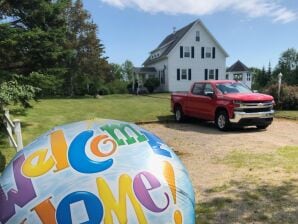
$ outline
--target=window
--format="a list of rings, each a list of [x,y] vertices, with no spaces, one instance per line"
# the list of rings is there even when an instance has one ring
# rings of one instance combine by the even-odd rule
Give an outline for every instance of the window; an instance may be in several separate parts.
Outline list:
[[[208,79],[210,80],[214,80],[215,78],[214,71],[215,70],[211,69],[210,68],[209,73]]]
[[[233,74],[233,79],[236,81],[242,81],[243,80],[243,76],[242,73],[235,73],[237,74]]]
[[[252,92],[248,87],[243,84],[239,82],[235,83],[231,83],[227,82],[227,83],[218,84],[216,85],[217,89],[223,93],[223,94],[234,93],[250,93]]]
[[[226,74],[226,79],[229,80],[229,74]]]
[[[192,90],[192,94],[197,95],[204,95],[204,84],[202,83],[195,83]]]
[[[186,47],[185,45],[184,50],[184,57],[190,57],[190,47]]]
[[[206,58],[211,58],[211,47],[206,47]]]
[[[247,73],[247,81],[251,81],[251,74],[249,73]]]
[[[198,41],[199,43],[200,39],[200,31],[196,31],[196,41]]]
[[[187,78],[187,70],[186,69],[182,69],[181,71],[182,75],[181,73],[181,78],[182,80],[186,80]]]

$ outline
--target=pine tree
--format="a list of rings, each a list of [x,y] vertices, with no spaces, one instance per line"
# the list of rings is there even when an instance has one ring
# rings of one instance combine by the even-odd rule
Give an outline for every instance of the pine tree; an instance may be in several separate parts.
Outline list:
[[[65,59],[69,54],[64,47],[66,39],[66,22],[64,14],[66,0],[49,1],[43,0],[26,0],[22,1],[12,0],[2,0],[0,4],[0,18],[5,20],[0,25],[0,72],[6,74],[17,73],[27,75],[33,71],[55,75],[65,72]]]
[[[69,71],[67,75],[69,93],[70,95],[77,94],[95,94],[107,79],[110,69],[107,60],[103,56],[104,52],[104,48],[96,34],[97,30],[97,26],[91,20],[90,14],[83,8],[83,4],[81,0],[76,0],[73,4],[69,3],[68,18],[68,25],[67,36],[68,40],[67,47],[75,52],[74,57],[69,62]]]

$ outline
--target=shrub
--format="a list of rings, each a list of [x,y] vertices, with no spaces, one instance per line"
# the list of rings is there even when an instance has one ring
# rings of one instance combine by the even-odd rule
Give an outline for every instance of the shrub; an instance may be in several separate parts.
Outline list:
[[[144,85],[148,90],[151,94],[160,84],[159,79],[155,78],[149,78],[145,81]]]
[[[62,84],[63,84],[63,80],[60,79],[53,75],[48,75],[35,72],[32,72],[27,78],[26,82],[30,85],[37,87],[41,89],[42,90],[38,92],[37,96],[41,97],[48,96],[53,96],[61,94]]]
[[[111,82],[106,85],[109,88],[110,94],[121,94],[128,93],[128,88],[127,90],[128,82],[123,81],[119,80],[115,80]]]
[[[98,94],[101,95],[109,95],[110,93],[110,91],[108,87],[104,86],[100,87],[98,90]]]
[[[298,109],[298,86],[291,86],[284,84],[281,86],[280,99],[278,103],[278,85],[276,84],[274,84],[265,89],[265,93],[269,94],[273,96],[275,100],[277,105],[276,106],[277,109],[294,110]]]

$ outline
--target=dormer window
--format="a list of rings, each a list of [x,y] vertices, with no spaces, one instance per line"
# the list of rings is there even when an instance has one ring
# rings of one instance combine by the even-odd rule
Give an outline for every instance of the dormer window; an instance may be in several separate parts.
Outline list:
[[[200,31],[196,31],[196,41],[198,41],[199,43],[200,39]]]
[[[184,57],[190,57],[190,47],[186,46],[184,48]]]

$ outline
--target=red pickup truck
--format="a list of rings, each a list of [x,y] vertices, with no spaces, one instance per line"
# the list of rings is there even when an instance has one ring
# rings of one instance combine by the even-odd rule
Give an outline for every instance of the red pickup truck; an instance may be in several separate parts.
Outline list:
[[[274,100],[272,96],[253,92],[246,86],[240,82],[228,80],[214,80],[210,81],[195,82],[188,93],[173,93],[171,96],[171,106],[172,112],[174,112],[176,121],[181,122],[186,116],[190,117],[194,117],[210,121],[214,121],[219,130],[228,130],[231,125],[235,124],[243,126],[249,126],[254,125],[260,129],[265,129],[273,122],[274,109],[273,111]]]

